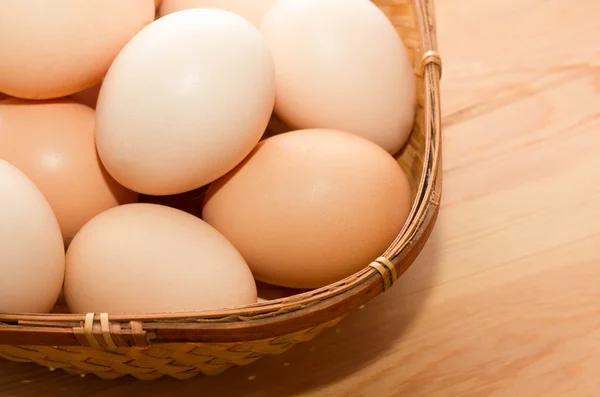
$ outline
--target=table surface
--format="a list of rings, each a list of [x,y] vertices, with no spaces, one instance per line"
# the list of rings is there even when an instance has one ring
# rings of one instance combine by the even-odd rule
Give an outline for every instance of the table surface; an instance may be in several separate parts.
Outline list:
[[[81,378],[27,364],[0,362],[0,394],[4,397],[82,397],[155,396],[166,394],[172,396],[202,395],[259,397],[302,396],[428,396],[510,396],[597,396],[600,388],[600,156],[600,24],[600,2],[593,0],[505,0],[437,0],[439,47],[445,62],[442,88],[444,123],[444,196],[437,227],[419,259],[393,288],[315,340],[298,346],[282,356],[264,358],[251,366],[232,369],[216,377],[199,377],[189,381],[162,380],[147,382],[125,379],[104,381],[91,377]]]

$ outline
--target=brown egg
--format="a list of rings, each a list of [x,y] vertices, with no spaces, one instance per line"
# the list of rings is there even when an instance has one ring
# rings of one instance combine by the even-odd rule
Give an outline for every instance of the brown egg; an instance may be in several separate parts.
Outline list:
[[[32,102],[15,99],[11,99],[0,102],[0,158],[5,159],[17,167],[33,181],[46,197],[58,219],[66,245],[82,226],[94,216],[105,210],[120,204],[137,201],[137,194],[126,189],[114,181],[103,168],[96,153],[94,134],[95,112],[87,106],[65,99],[40,102]]]
[[[0,91],[12,96],[30,99],[46,99],[66,96],[99,83],[115,57],[124,45],[143,27],[154,20],[155,8],[153,0],[137,0],[133,1],[113,0],[21,0],[0,2]]]
[[[203,210],[203,218],[229,239],[243,255],[257,280],[292,288],[316,288],[342,279],[363,268],[383,253],[400,232],[407,219],[411,206],[411,193],[408,179],[393,157],[375,143],[353,134],[338,131],[314,129],[289,132],[263,140],[244,161],[224,177],[210,185]]]
[[[173,312],[216,309],[256,303],[257,299],[256,285],[249,269],[239,252],[219,233],[204,221],[179,210],[155,204],[130,204],[111,209],[99,215],[86,224],[74,239],[67,252],[65,280],[65,298],[70,311],[80,313],[94,312],[121,313]]]

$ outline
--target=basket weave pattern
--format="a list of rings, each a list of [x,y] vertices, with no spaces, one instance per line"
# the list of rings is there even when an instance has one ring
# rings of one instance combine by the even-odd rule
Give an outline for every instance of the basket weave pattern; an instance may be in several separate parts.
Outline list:
[[[323,330],[336,324],[340,320],[335,320],[313,328],[275,338],[237,343],[173,343],[152,345],[148,347],[122,347],[114,350],[75,346],[54,347],[50,346],[20,346],[0,345],[0,357],[17,362],[33,362],[51,368],[60,368],[72,374],[83,374],[92,373],[104,379],[113,379],[126,375],[131,375],[139,379],[150,380],[166,375],[179,379],[188,379],[199,373],[207,375],[216,375],[235,365],[247,365],[266,355],[275,355],[283,353],[298,343],[310,341]]]
[[[412,263],[424,245],[435,223],[441,195],[441,152],[439,94],[439,79],[441,75],[441,61],[437,52],[433,6],[433,0],[373,0],[385,13],[397,29],[409,52],[418,88],[418,106],[415,125],[407,146],[397,157],[398,163],[409,174],[414,197],[414,204],[408,221],[396,240],[380,258],[358,273],[326,287],[289,297],[229,310],[186,313],[165,313],[142,315],[113,315],[102,313],[80,315],[58,314],[37,315],[23,314],[0,314],[0,357],[17,362],[32,362],[51,368],[60,368],[74,375],[91,373],[109,380],[128,374],[145,381],[167,375],[182,380],[200,374],[215,375],[234,365],[247,365],[266,355],[283,353],[295,345],[312,339],[324,330],[335,325],[347,314],[386,290]]]

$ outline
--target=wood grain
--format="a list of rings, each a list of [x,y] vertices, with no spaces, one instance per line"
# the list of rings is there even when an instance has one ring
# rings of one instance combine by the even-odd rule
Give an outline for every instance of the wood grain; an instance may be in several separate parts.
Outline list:
[[[123,380],[108,382],[70,376],[29,365],[0,362],[0,395],[16,397],[39,396],[84,397],[221,395],[226,396],[350,396],[355,397],[420,396],[436,397],[597,396],[600,389],[600,287],[600,157],[596,156],[600,143],[600,47],[594,37],[600,37],[600,2],[585,0],[575,3],[565,0],[437,0],[438,35],[444,62],[443,99],[444,117],[444,197],[436,228],[421,256],[393,288],[314,341],[299,346],[280,356],[267,358],[247,367],[237,368],[215,377],[203,377],[181,382],[166,379],[154,382]]]

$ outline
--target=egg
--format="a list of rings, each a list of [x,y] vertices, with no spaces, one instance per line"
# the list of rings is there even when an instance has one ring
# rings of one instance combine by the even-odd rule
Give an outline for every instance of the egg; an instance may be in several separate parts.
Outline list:
[[[152,195],[165,195],[178,194],[198,188],[224,175],[242,160],[254,147],[264,132],[272,113],[275,91],[273,62],[265,42],[258,29],[241,17],[231,12],[215,9],[190,9],[168,15],[157,20],[145,28],[128,43],[114,61],[102,84],[97,104],[97,124],[96,139],[99,155],[108,172],[123,185],[137,192]]]
[[[375,143],[351,133],[321,129],[311,129],[288,132],[261,141],[249,156],[231,172],[211,185],[206,195],[202,217],[233,243],[246,260],[257,280],[286,287],[305,289],[321,287],[342,279],[362,269],[383,253],[399,234],[408,217],[412,202],[408,179],[393,157]]]
[[[65,266],[65,254],[61,234],[57,220],[43,195],[23,173],[6,161],[0,159],[0,313],[46,313],[50,312],[59,295],[63,281]]]
[[[99,83],[119,50],[144,26],[154,20],[155,10],[153,0],[137,0],[133,1],[111,0],[21,0],[0,2],[0,55],[0,91],[13,96],[28,99],[46,99],[66,96]]]
[[[59,222],[66,245],[84,224],[97,214],[117,205],[137,201],[137,194],[119,185],[104,169],[97,155],[94,136],[95,112],[87,106],[65,99],[36,102],[14,99],[0,101],[0,157],[12,163],[30,178],[42,192],[50,204]]]
[[[164,16],[174,12],[192,8],[218,8],[233,12],[245,18],[258,27],[269,8],[275,4],[277,0],[163,0],[162,5],[159,11],[159,16]]]
[[[271,8],[262,21],[261,30],[267,41],[274,58],[277,82],[275,112],[291,129],[322,128],[337,129],[353,133],[373,141],[392,154],[398,152],[407,141],[414,122],[416,103],[416,90],[410,59],[401,39],[392,24],[378,7],[370,1],[360,0],[280,0]]]
[[[129,204],[108,210],[92,219],[77,235],[68,249],[66,258],[65,299],[72,313],[104,312],[113,314],[134,313],[194,311],[233,307],[257,302],[256,285],[249,269],[241,255],[220,233],[203,221],[182,211],[156,204]]]

